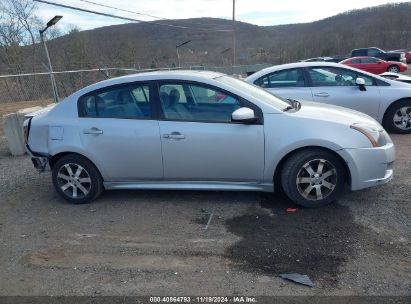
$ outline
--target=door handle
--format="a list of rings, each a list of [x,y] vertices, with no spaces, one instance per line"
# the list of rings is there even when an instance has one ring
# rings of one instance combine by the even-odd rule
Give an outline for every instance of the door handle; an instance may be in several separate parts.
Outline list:
[[[163,134],[163,138],[169,139],[173,139],[178,140],[185,139],[185,135],[182,134],[178,132],[173,132],[170,134]]]
[[[103,131],[95,127],[94,127],[90,129],[85,129],[83,130],[83,134],[99,135],[104,133],[103,132]]]
[[[329,93],[325,92],[321,92],[319,93],[315,93],[314,96],[319,97],[329,97]]]

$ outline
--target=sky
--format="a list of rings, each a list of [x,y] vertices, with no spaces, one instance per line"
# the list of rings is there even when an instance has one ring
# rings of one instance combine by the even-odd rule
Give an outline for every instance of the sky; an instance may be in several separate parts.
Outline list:
[[[288,0],[236,0],[236,20],[259,25],[274,25],[294,23],[312,22],[350,10],[390,3],[403,2],[410,2],[401,0]],[[85,0],[139,13],[147,14],[170,19],[183,19],[199,17],[232,18],[232,0]],[[83,30],[128,22],[112,18],[95,15],[39,3],[38,8],[38,15],[46,22],[56,15],[63,15],[63,19],[59,23],[60,29],[70,28],[73,24]],[[132,18],[150,21],[159,19],[97,6],[80,0],[47,0],[47,1]]]

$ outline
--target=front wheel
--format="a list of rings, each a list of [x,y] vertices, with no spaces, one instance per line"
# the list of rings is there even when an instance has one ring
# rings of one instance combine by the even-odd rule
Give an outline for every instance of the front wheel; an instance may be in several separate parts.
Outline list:
[[[343,189],[345,180],[344,168],[339,158],[330,152],[320,149],[313,149],[309,150],[303,150],[296,153],[287,160],[283,167],[281,175],[281,181],[284,191],[289,198],[297,204],[302,206],[311,208],[324,206],[336,200]]]
[[[398,133],[407,134],[411,133],[411,100],[405,100],[394,103],[390,106],[384,116],[383,124],[386,129],[392,132]]]
[[[96,167],[89,160],[82,156],[75,154],[71,154],[64,156],[55,163],[52,170],[52,178],[53,184],[58,194],[69,202],[76,204],[88,203],[97,198],[101,194],[103,187],[102,179]]]

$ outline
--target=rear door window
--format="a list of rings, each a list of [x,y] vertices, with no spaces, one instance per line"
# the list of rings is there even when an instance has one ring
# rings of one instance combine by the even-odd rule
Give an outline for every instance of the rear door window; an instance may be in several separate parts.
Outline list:
[[[80,98],[78,106],[79,106],[79,113],[81,117],[115,118],[124,119],[146,119],[151,117],[150,95],[149,84],[131,84],[133,85],[118,86],[100,90],[93,94],[88,94],[87,96]]]
[[[266,88],[274,88],[297,87],[305,87],[304,73],[302,69],[298,68],[296,69],[288,69],[274,72],[267,75],[255,81],[255,84],[261,87]]]
[[[361,58],[361,63],[364,64],[374,64],[378,62],[380,60],[376,58],[367,57],[369,58]]]

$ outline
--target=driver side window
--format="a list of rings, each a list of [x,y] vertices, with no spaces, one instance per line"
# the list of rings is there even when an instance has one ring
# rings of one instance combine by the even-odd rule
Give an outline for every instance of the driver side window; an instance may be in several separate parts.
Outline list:
[[[356,78],[360,77],[365,80],[365,85],[368,86],[374,85],[374,82],[372,78],[363,74],[360,74],[352,70],[335,67],[313,67],[308,69],[309,75],[311,79],[313,87],[336,86],[356,86]]]
[[[240,101],[237,97],[228,94],[215,88],[192,83],[165,83],[160,86],[160,99],[164,117],[166,120],[183,121],[216,122],[227,123],[231,122],[231,116],[233,112],[241,107]]]

